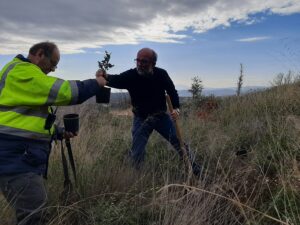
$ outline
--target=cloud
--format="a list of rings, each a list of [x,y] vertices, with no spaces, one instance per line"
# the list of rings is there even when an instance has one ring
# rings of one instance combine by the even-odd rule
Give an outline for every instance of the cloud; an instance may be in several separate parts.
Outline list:
[[[300,0],[294,0],[281,1],[275,0],[241,0],[174,0],[170,1],[160,0],[154,0],[150,1],[142,0],[89,0],[85,1],[79,0],[54,0],[50,1],[30,0],[23,1],[11,0],[2,0],[0,4],[0,54],[15,54],[21,51],[26,52],[32,44],[41,41],[48,40],[56,42],[63,53],[83,53],[85,48],[98,49],[105,45],[130,44],[135,44],[145,41],[168,43],[184,42],[186,38],[191,38],[183,33],[188,29],[196,33],[202,33],[220,26],[229,28],[232,22],[237,22],[248,24],[259,22],[254,16],[256,13],[263,12],[285,15],[300,12]]]
[[[254,37],[239,39],[235,41],[242,42],[255,42],[269,39],[271,38],[266,36],[262,36],[260,37]]]

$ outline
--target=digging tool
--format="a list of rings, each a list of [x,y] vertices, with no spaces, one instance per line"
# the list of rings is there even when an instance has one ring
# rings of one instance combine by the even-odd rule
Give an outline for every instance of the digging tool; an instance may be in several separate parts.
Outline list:
[[[191,156],[191,152],[192,153],[187,144],[183,142],[183,140],[181,130],[179,125],[178,120],[173,120],[175,126],[177,138],[179,139],[180,147],[181,150],[183,154],[183,157],[184,163],[188,172],[188,179],[189,181],[192,173],[197,176],[200,176],[201,171],[201,167],[196,163],[193,160]],[[167,104],[170,112],[171,114],[173,110],[173,106],[170,98],[169,95],[166,94],[166,98]]]

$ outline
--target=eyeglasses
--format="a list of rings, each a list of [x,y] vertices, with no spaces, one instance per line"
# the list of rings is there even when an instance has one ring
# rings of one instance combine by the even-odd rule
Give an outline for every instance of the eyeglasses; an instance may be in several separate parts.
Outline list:
[[[56,69],[57,67],[58,62],[55,61],[48,57],[46,58],[48,58],[51,65],[51,68]]]
[[[137,58],[133,60],[137,63],[146,64],[148,64],[152,62],[149,60],[143,59],[139,59]]]

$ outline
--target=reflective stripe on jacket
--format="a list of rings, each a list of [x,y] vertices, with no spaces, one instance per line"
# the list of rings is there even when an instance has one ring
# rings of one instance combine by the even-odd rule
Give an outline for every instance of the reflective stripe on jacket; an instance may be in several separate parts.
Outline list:
[[[50,141],[54,128],[51,128],[51,133],[44,128],[50,105],[56,105],[54,106],[76,104],[78,100],[78,89],[76,81],[67,81],[57,78],[49,76],[42,72],[39,67],[29,62],[25,62],[15,57],[11,62],[4,66],[0,73],[0,133],[12,135],[26,138],[46,141]]]

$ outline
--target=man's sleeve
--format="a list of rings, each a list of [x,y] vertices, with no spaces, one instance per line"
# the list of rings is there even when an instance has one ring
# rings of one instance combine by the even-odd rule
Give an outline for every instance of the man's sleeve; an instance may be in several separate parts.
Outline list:
[[[81,104],[82,103],[93,96],[96,95],[97,92],[101,91],[101,87],[99,86],[97,81],[95,80],[97,79],[87,79],[89,80],[80,81],[76,81],[76,82],[78,89],[78,99],[77,104]]]
[[[130,84],[130,76],[131,70],[129,70],[117,75],[108,75],[107,78],[108,84],[106,85],[113,88],[122,89],[128,89],[128,88]]]
[[[165,88],[168,95],[170,96],[173,107],[175,109],[180,107],[179,100],[179,98],[177,90],[176,90],[173,82],[166,71],[163,72],[165,72],[164,75]]]

